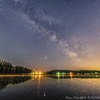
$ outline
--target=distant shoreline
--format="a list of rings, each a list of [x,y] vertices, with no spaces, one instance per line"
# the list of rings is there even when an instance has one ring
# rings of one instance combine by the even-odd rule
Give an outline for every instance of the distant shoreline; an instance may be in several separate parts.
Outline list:
[[[31,74],[0,74],[0,77],[7,77],[20,76],[31,76]]]
[[[72,75],[74,76],[66,75],[61,75],[47,74],[42,74],[42,76],[46,77],[57,78],[55,79],[60,78],[62,79],[67,78],[100,78],[100,75]],[[19,77],[32,76],[38,76],[40,75],[30,74],[0,74],[0,77]]]

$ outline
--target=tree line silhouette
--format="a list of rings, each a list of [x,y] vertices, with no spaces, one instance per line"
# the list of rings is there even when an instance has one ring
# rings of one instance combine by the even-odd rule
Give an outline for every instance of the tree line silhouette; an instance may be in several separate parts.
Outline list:
[[[2,60],[0,60],[0,74],[18,74],[31,73],[32,70],[22,66],[15,66],[15,67],[11,65],[13,64]]]

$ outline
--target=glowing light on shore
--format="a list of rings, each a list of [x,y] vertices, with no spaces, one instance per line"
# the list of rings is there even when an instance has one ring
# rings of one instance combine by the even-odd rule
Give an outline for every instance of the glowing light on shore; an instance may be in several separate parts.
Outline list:
[[[59,75],[62,73],[58,72],[55,74]]]
[[[56,74],[58,78],[59,79],[61,75],[60,71],[59,73],[58,71]]]
[[[39,72],[39,75],[43,74],[40,70]]]
[[[71,71],[69,74],[71,78],[73,77],[73,73]]]
[[[36,70],[35,72],[36,76],[38,73]]]
[[[34,71],[34,70],[29,74],[36,75],[42,75],[43,73],[44,72],[38,71]]]

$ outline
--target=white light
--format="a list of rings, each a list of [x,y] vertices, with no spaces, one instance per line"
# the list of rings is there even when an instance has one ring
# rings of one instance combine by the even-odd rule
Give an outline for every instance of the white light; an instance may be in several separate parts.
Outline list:
[[[47,59],[47,57],[44,58]]]

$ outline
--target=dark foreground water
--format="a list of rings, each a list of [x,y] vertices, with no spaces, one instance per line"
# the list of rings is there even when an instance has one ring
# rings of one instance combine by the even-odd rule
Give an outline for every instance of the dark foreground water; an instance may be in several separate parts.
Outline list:
[[[77,100],[100,100],[100,78],[63,78],[40,76],[19,76],[15,77],[0,77],[0,100],[68,100],[72,99]]]

